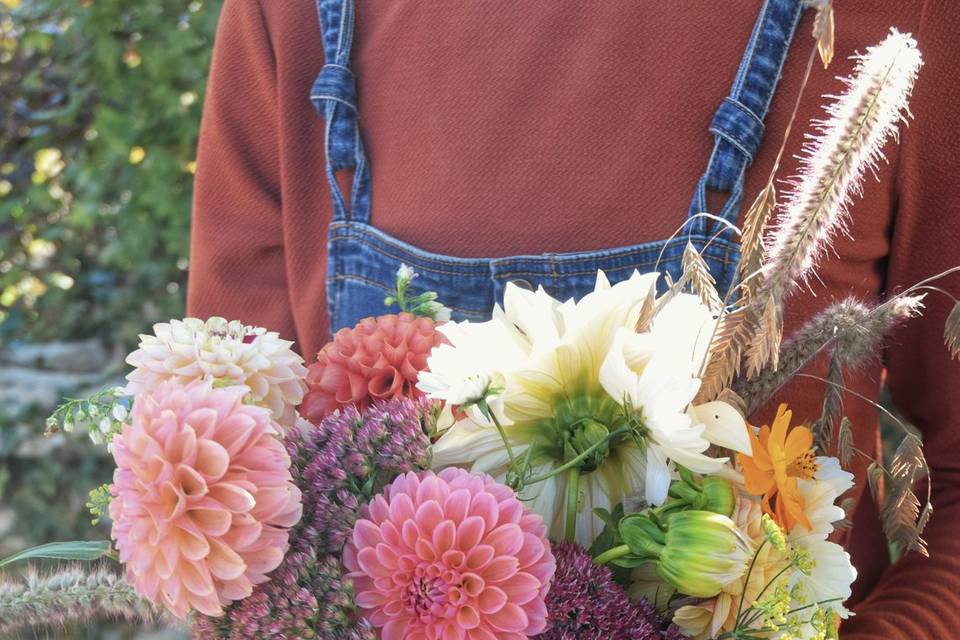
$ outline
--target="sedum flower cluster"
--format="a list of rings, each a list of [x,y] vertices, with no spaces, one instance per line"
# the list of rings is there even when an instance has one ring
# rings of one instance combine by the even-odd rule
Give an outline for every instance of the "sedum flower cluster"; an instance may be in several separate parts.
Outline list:
[[[538,640],[665,640],[680,640],[682,636],[677,628],[672,626],[664,633],[665,621],[647,600],[632,601],[622,586],[615,581],[610,568],[596,564],[587,552],[574,543],[563,543],[553,548],[557,564],[557,571],[546,601],[549,625],[547,631],[537,636]]]
[[[329,416],[317,425],[302,421],[286,436],[286,448],[291,458],[294,481],[302,493],[304,516],[290,534],[290,550],[268,583],[258,586],[250,597],[228,608],[222,618],[199,616],[194,629],[198,638],[315,638],[351,640],[367,640],[376,637],[367,625],[358,619],[352,584],[345,577],[340,558],[344,543],[349,538],[362,506],[396,475],[426,468],[429,464],[429,442],[425,431],[430,408],[427,402],[399,399],[375,404],[362,413],[352,406]]]

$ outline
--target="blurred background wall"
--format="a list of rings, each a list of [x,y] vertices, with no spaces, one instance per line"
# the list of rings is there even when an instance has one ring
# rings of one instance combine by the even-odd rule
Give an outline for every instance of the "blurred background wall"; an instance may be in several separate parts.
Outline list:
[[[183,315],[188,252],[190,206],[198,128],[216,23],[222,0],[0,0],[0,557],[24,547],[53,540],[102,539],[110,532],[106,523],[94,527],[84,506],[88,491],[109,479],[111,466],[102,447],[95,447],[82,435],[59,434],[44,439],[44,419],[63,394],[86,394],[123,379],[122,356],[154,322]],[[113,625],[89,631],[67,630],[37,637],[129,638],[131,631]]]

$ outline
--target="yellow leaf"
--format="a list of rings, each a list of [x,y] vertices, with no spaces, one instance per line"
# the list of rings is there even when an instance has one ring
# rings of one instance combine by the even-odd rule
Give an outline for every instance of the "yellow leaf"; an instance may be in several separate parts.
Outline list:
[[[34,155],[34,166],[35,170],[34,181],[40,183],[60,173],[64,167],[64,163],[62,159],[62,152],[56,148],[44,148],[36,151]]]
[[[129,162],[134,165],[138,165],[144,160],[146,156],[146,152],[144,148],[140,146],[135,146],[130,149],[129,155]]]

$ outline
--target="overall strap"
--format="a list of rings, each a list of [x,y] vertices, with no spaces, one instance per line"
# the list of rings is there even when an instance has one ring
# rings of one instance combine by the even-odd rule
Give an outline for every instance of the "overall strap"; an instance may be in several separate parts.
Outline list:
[[[316,0],[322,33],[325,63],[312,88],[310,97],[316,109],[325,120],[325,143],[326,171],[333,199],[333,221],[353,220],[363,222],[369,222],[370,190],[369,166],[366,160],[358,126],[357,92],[354,77],[349,67],[354,30],[354,0]],[[354,176],[349,206],[335,178],[336,171],[354,168]]]
[[[717,214],[731,223],[736,222],[742,200],[745,174],[760,146],[764,133],[764,122],[798,23],[806,4],[804,0],[765,0],[739,68],[729,96],[722,101],[708,129],[716,139],[706,172],[699,182],[691,205],[690,217],[707,211],[706,190],[729,194],[726,204]],[[711,224],[709,219],[702,217],[689,226],[704,233]]]

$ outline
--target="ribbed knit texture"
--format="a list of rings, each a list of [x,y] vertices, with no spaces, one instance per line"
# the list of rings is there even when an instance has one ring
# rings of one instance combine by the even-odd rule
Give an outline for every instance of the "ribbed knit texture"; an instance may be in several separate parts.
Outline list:
[[[604,248],[666,238],[681,224],[714,142],[706,130],[717,106],[727,93],[761,3],[757,0],[611,1],[589,3],[549,0],[447,3],[358,1],[358,30],[352,62],[358,77],[361,125],[373,173],[373,225],[428,251],[464,256],[491,256]],[[296,341],[309,361],[327,339],[324,276],[330,203],[323,165],[323,124],[307,97],[324,59],[313,1],[227,0],[217,43],[199,150],[189,305],[192,315],[219,315],[270,328]],[[960,87],[954,79],[960,64],[960,16],[954,0],[845,0],[837,3],[837,57],[830,71],[815,70],[790,143],[782,178],[791,175],[808,120],[821,115],[819,95],[842,90],[835,76],[852,70],[848,56],[882,40],[891,25],[914,34],[926,60],[910,106],[916,117],[878,171],[880,182],[867,179],[865,197],[851,206],[853,239],[838,237],[835,255],[823,262],[816,297],[801,290],[787,305],[786,334],[829,303],[853,295],[870,300],[960,263]],[[843,640],[953,638],[960,628],[960,402],[960,364],[949,362],[940,337],[949,305],[937,295],[928,297],[925,319],[912,322],[892,336],[886,357],[893,396],[902,412],[923,430],[933,480],[936,511],[926,533],[932,559],[909,556],[891,569],[872,501],[860,500],[850,546],[861,575],[856,591],[857,615],[843,627]],[[747,202],[763,187],[795,97],[806,58],[812,15],[800,24],[768,122],[766,139],[748,176]],[[781,391],[772,402],[789,401],[797,418],[813,420],[819,415],[824,385],[806,379]],[[872,451],[877,444],[876,411],[850,395],[843,406],[855,426],[856,447]],[[875,398],[882,380],[876,367],[847,382],[860,392]],[[865,485],[864,460],[857,458],[858,496]],[[770,422],[772,408],[758,410],[756,420]],[[945,285],[960,292],[960,277]]]

